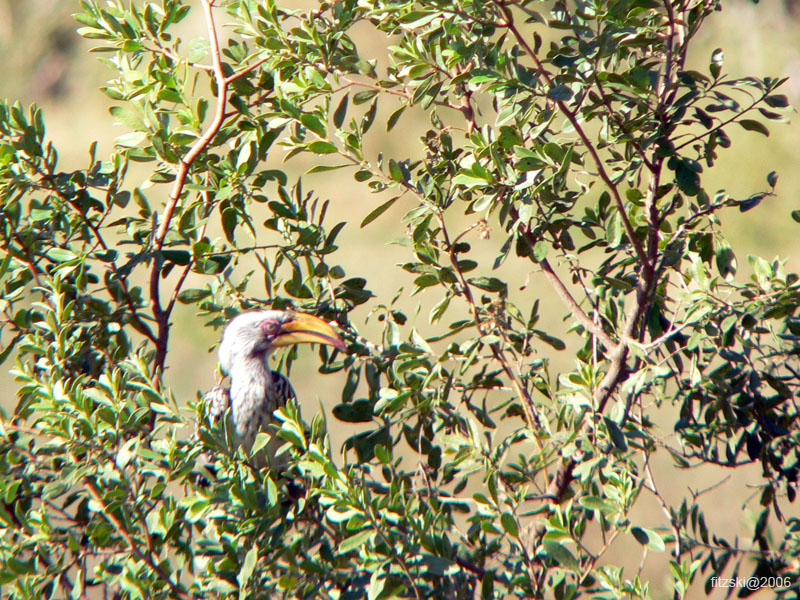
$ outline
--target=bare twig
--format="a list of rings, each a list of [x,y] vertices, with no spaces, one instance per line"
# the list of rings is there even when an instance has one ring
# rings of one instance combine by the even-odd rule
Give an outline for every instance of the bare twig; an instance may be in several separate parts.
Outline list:
[[[577,321],[588,331],[594,336],[607,348],[613,348],[617,343],[596,323],[588,316],[575,299],[555,272],[546,257],[538,263],[542,271],[559,297],[567,306]],[[520,225],[522,235],[532,253],[535,242],[530,231]],[[511,214],[514,215],[517,209],[512,209]]]
[[[605,542],[600,550],[595,553],[591,553],[587,552],[589,559],[583,569],[578,579],[578,584],[584,581],[595,567],[597,563],[602,557],[623,529],[616,529]]]
[[[681,527],[670,510],[668,505],[658,490],[653,477],[649,462],[649,456],[645,455],[644,470],[647,481],[644,485],[644,488],[651,492],[658,501],[662,511],[671,525],[675,539],[674,558],[676,564],[681,565]],[[681,597],[680,593],[676,588],[674,596],[676,600]]]
[[[232,74],[225,79],[226,84],[229,84],[234,81],[251,72],[269,60],[269,57],[264,57],[251,64],[244,68]]]

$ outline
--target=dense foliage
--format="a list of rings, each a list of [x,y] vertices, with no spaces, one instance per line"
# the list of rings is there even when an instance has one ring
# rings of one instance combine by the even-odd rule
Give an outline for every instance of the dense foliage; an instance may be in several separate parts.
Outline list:
[[[644,576],[645,556],[678,598],[711,590],[717,576],[772,576],[773,593],[798,593],[800,530],[795,501],[800,467],[798,277],[776,260],[738,256],[722,234],[721,219],[728,210],[749,211],[775,192],[775,172],[755,196],[706,189],[704,180],[737,127],[766,136],[768,121],[781,121],[788,105],[778,79],[728,76],[718,49],[703,72],[686,69],[687,53],[699,29],[721,3],[713,0],[455,0],[346,0],[321,2],[312,10],[280,8],[271,0],[81,1],[77,20],[114,74],[105,87],[114,119],[126,128],[110,158],[98,158],[93,147],[86,170],[61,171],[39,108],[0,104],[2,355],[18,382],[16,409],[0,423],[1,585],[5,597],[468,598],[644,598],[665,593],[664,581]],[[348,355],[319,350],[320,373],[346,372],[343,388],[318,393],[331,412],[304,419],[292,404],[278,414],[299,497],[275,473],[255,470],[204,417],[203,401],[176,401],[165,366],[176,304],[195,306],[199,321],[215,328],[248,307],[294,307],[336,321],[348,343]],[[397,239],[407,256],[403,265],[346,264],[337,238],[355,209],[325,184],[332,170],[349,170],[364,192],[357,219]],[[759,466],[750,540],[708,526],[700,497],[750,465]],[[726,472],[673,504],[660,487],[708,464]],[[377,269],[394,272],[403,289],[376,289],[367,279]],[[326,429],[355,425],[343,451],[330,445]],[[413,131],[424,118],[423,135],[391,146],[383,131]],[[184,44],[173,30],[205,20],[203,36]],[[217,478],[197,477],[200,453],[215,455]],[[367,318],[382,324],[382,339],[367,340],[358,331]],[[539,298],[556,295],[564,307],[555,315],[541,315]],[[148,169],[147,182],[137,187],[127,175],[134,162]],[[633,560],[614,551],[627,540],[642,550]],[[647,500],[662,509],[645,521],[636,507]],[[295,166],[315,161],[300,183]],[[405,207],[401,223],[383,213]],[[421,297],[430,311],[411,314]],[[197,417],[199,441],[188,439]]]

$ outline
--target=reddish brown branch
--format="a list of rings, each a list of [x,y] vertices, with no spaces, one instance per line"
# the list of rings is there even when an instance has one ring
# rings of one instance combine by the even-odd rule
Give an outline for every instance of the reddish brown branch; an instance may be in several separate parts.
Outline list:
[[[655,256],[649,255],[633,228],[617,185],[612,181],[596,148],[579,122],[576,114],[564,101],[554,100],[556,104],[574,128],[596,165],[599,176],[611,193],[627,235],[633,247],[641,267],[635,296],[616,342],[588,317],[555,274],[549,263],[539,264],[561,298],[574,313],[577,320],[607,347],[608,368],[598,387],[592,392],[597,414],[602,414],[610,397],[625,375],[630,342],[635,339],[634,333],[639,325],[652,290],[655,277]],[[516,25],[510,9],[502,0],[494,0],[503,17],[505,26],[532,60],[545,83],[552,88],[555,82]],[[546,493],[557,502],[562,501],[571,481],[577,463],[575,457],[564,462],[549,485]],[[523,224],[522,233],[531,249],[536,240]],[[594,422],[588,421],[583,427],[584,433],[594,427]],[[648,239],[650,252],[657,247]],[[650,214],[649,229],[655,227]]]
[[[171,314],[183,285],[196,262],[196,258],[193,256],[182,272],[174,289],[166,310],[167,315]],[[211,200],[209,192],[204,190],[203,194],[205,201],[205,221],[201,228],[198,238],[202,240],[204,238],[208,222],[208,218],[213,211],[216,202]]]
[[[538,262],[544,274],[559,297],[565,304],[579,323],[594,336],[609,350],[617,344],[604,330],[589,317],[558,276],[546,258]],[[523,238],[532,253],[536,242],[535,237],[526,224],[518,223],[518,232]],[[519,214],[516,208],[512,207],[509,213],[510,218],[514,221],[518,221]]]
[[[163,371],[168,343],[170,310],[164,310],[161,305],[159,284],[162,262],[159,255],[169,229],[171,220],[183,192],[188,174],[194,161],[205,150],[224,122],[228,84],[232,79],[225,77],[221,61],[219,44],[212,11],[213,0],[201,0],[207,26],[217,90],[217,103],[214,118],[209,126],[180,161],[179,166],[173,186],[153,240],[153,261],[150,277],[150,296],[153,314],[158,326],[155,357],[153,372]]]

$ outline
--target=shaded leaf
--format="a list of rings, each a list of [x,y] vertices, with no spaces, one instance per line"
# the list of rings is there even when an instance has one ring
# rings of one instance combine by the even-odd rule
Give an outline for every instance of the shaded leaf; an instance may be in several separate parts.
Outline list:
[[[569,100],[573,97],[573,93],[571,89],[567,86],[562,84],[563,85],[558,85],[550,89],[547,94],[547,97],[552,100],[559,102],[564,102]]]
[[[763,124],[761,122],[749,119],[742,119],[737,122],[745,129],[749,131],[754,131],[762,134],[766,136],[770,135],[767,127]]]

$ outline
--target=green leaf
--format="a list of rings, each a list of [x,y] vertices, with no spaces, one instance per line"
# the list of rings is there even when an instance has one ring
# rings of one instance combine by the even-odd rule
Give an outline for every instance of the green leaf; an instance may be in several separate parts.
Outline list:
[[[321,118],[315,114],[307,113],[300,116],[300,121],[305,127],[319,136],[324,138],[327,134],[327,129]]]
[[[383,427],[379,429],[356,434],[345,440],[344,448],[354,448],[359,461],[364,462],[369,462],[375,455],[375,447],[379,445],[386,446],[391,445],[391,438],[387,427]]]
[[[536,337],[549,345],[558,351],[562,351],[566,349],[566,344],[562,340],[543,331],[536,329],[532,329],[531,331]]]
[[[518,526],[515,518],[509,513],[506,512],[501,515],[501,523],[504,529],[507,533],[513,537],[518,538],[519,534]]]
[[[340,164],[338,165],[316,165],[312,167],[306,171],[307,174],[311,174],[331,171],[336,170],[347,167],[352,165],[344,164]]]
[[[507,283],[500,279],[495,277],[478,277],[467,280],[470,284],[480,289],[491,292],[498,292],[502,295],[507,295]]]
[[[631,528],[631,532],[639,543],[649,548],[657,551],[664,552],[666,549],[663,539],[659,534],[652,530],[636,526]]]
[[[361,129],[362,133],[366,133],[371,127],[375,117],[377,110],[377,99],[371,103],[369,108],[362,119],[361,124]]]
[[[710,70],[711,74],[715,79],[719,77],[722,67],[724,63],[724,54],[722,48],[718,48],[713,51],[711,59]]]
[[[373,176],[372,172],[367,169],[361,169],[354,174],[354,179],[359,182],[363,182],[368,180],[372,178]]]
[[[776,171],[772,171],[767,175],[767,180],[768,184],[772,189],[776,186],[778,179],[778,175]]]
[[[579,503],[584,507],[588,509],[601,512],[607,514],[617,512],[618,509],[613,505],[596,496],[586,496],[580,498]]]
[[[369,543],[375,534],[374,530],[368,529],[357,533],[343,540],[338,546],[338,550],[341,554],[345,554],[353,550]]]
[[[370,583],[367,589],[367,600],[378,600],[381,596],[387,583],[387,578],[383,572],[382,566],[374,570],[370,577]]]
[[[187,250],[174,250],[167,249],[161,250],[161,254],[165,260],[181,266],[188,265],[192,259],[192,254]]]
[[[405,181],[405,177],[403,169],[401,167],[400,163],[393,159],[390,159],[389,164],[389,170],[391,179],[397,182],[401,182]]]
[[[376,445],[374,449],[376,458],[383,464],[388,465],[391,461],[391,454],[385,446],[380,445]]]
[[[373,418],[373,411],[371,402],[365,399],[361,399],[351,403],[342,403],[333,407],[332,412],[337,419],[344,422],[355,423],[370,422]]]
[[[494,592],[494,580],[496,576],[494,571],[486,571],[482,578],[481,583],[481,599],[489,600],[495,597]]]
[[[354,104],[359,105],[368,102],[378,94],[380,90],[366,90],[368,91],[357,92],[353,97]]]
[[[63,248],[52,248],[46,252],[46,257],[55,262],[60,263],[71,261],[77,258],[77,256],[72,250]]]
[[[749,131],[754,131],[762,134],[768,137],[770,135],[767,127],[763,124],[761,122],[749,119],[743,119],[737,122],[745,129]]]
[[[137,146],[148,137],[146,132],[129,132],[131,133],[124,134],[115,138],[114,143],[118,146],[132,148]]]
[[[678,186],[684,193],[690,196],[695,196],[699,193],[701,180],[699,174],[702,169],[698,162],[687,159],[680,159],[675,157],[671,157],[667,164],[669,168],[675,171],[675,179]]]
[[[234,242],[234,232],[238,222],[238,215],[236,210],[230,207],[229,207],[221,211],[221,219],[224,232],[227,240],[233,244]]]
[[[278,503],[279,497],[278,492],[278,488],[275,482],[271,476],[267,478],[267,499],[270,506],[274,506]]]
[[[744,200],[739,202],[739,212],[746,212],[754,208],[760,204],[762,200],[767,196],[763,193],[755,194]]]
[[[332,154],[338,151],[336,146],[332,143],[325,141],[318,140],[312,142],[307,146],[310,151],[319,154]]]
[[[400,117],[407,107],[406,106],[402,106],[392,113],[387,121],[386,130],[387,132],[391,130],[397,123]]]
[[[569,100],[573,97],[573,93],[571,89],[567,86],[562,84],[563,85],[558,85],[550,89],[547,94],[548,98],[557,102],[565,102]]]
[[[371,211],[362,221],[359,228],[363,228],[372,222],[380,216],[394,204],[399,198],[399,195],[383,203]]]
[[[137,132],[144,132],[148,129],[140,113],[127,107],[111,107],[109,111],[114,117],[117,122]]]
[[[345,94],[339,103],[334,113],[333,118],[333,122],[337,129],[341,129],[345,118],[349,102],[349,94]]]
[[[565,546],[558,542],[553,540],[544,540],[544,546],[545,554],[554,560],[560,565],[565,568],[574,571],[579,571],[580,569],[578,562],[570,551]]]
[[[255,456],[265,448],[272,440],[272,434],[260,431],[256,434],[256,438],[251,447],[250,445],[250,455]]]
[[[534,244],[533,252],[533,256],[536,262],[540,262],[546,259],[549,246],[546,241],[539,241]]]
[[[416,347],[420,349],[429,354],[435,354],[431,348],[424,338],[417,332],[416,328],[412,328],[411,335],[411,340]]]
[[[606,417],[603,417],[609,435],[617,451],[624,452],[629,448],[624,434],[617,423],[613,420]]]
[[[724,278],[735,275],[737,268],[737,263],[735,255],[729,242],[723,238],[716,236],[714,240],[715,255],[717,268],[720,274]]]
[[[253,545],[247,553],[237,578],[239,585],[240,598],[242,597],[246,585],[252,576],[258,559],[258,544],[253,540]]]
[[[187,289],[180,292],[177,297],[178,301],[183,304],[192,304],[204,299],[212,295],[211,291],[207,289],[200,289],[197,288],[193,289]]]
[[[786,95],[769,95],[764,100],[766,104],[774,108],[785,108],[789,106],[789,101]]]
[[[614,212],[611,216],[606,225],[606,238],[608,245],[612,248],[616,248],[621,244],[623,235],[623,228],[621,219],[618,212]]]
[[[437,303],[429,312],[429,322],[432,324],[438,321],[443,316],[450,304],[451,297],[448,293],[440,300]]]
[[[471,188],[480,186],[484,186],[490,183],[489,179],[481,174],[477,176],[474,172],[468,171],[463,171],[453,178],[453,183],[459,185],[463,185],[468,188]]]

